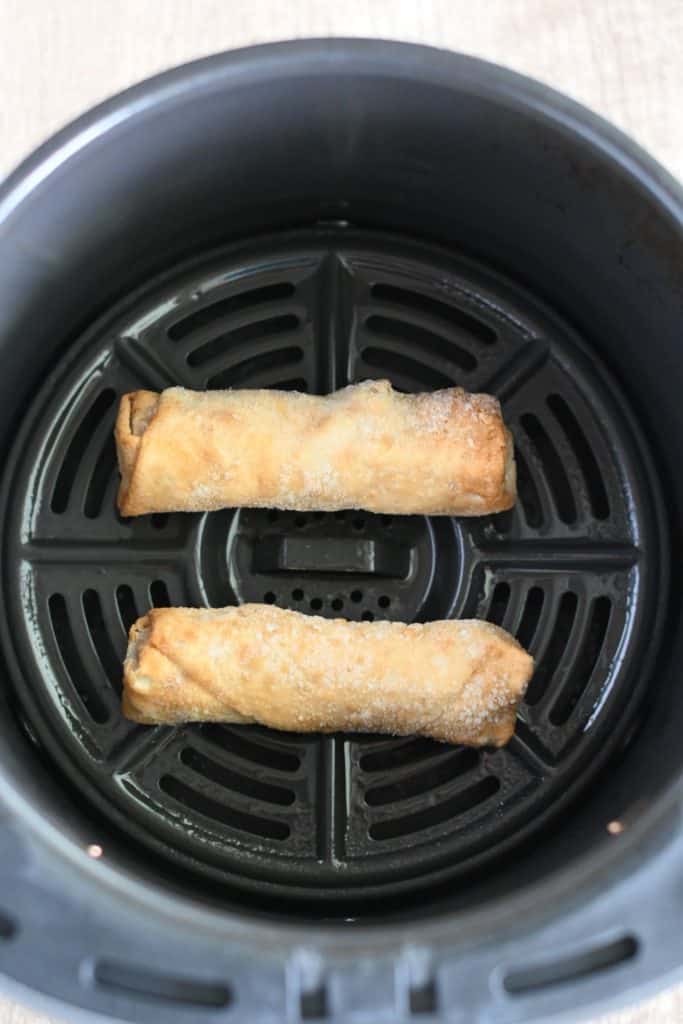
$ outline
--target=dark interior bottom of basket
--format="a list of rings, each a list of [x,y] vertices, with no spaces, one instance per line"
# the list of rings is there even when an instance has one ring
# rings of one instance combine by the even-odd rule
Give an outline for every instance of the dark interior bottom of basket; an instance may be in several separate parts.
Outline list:
[[[35,401],[19,442],[24,448],[4,529],[9,532],[8,613],[21,665],[14,683],[30,734],[73,787],[135,845],[157,851],[169,868],[222,886],[232,899],[258,890],[308,906],[415,892],[439,878],[463,879],[548,824],[566,797],[593,779],[599,751],[616,746],[648,636],[646,616],[658,567],[649,564],[652,496],[641,492],[639,461],[614,386],[567,324],[516,286],[451,253],[339,224],[229,248],[157,282],[107,316],[77,342]],[[498,395],[515,440],[520,501],[511,513],[477,519],[378,516],[352,510],[332,514],[242,510],[121,520],[114,505],[118,482],[112,428],[119,395],[136,387],[270,387],[324,393],[358,380],[383,377],[407,392],[460,385]],[[258,600],[324,616],[407,621],[476,616],[503,625],[532,651],[537,665],[512,742],[501,750],[455,748],[422,739],[350,735],[308,736],[221,725],[146,728],[130,724],[120,714],[121,666],[129,625],[152,605],[221,605]]]

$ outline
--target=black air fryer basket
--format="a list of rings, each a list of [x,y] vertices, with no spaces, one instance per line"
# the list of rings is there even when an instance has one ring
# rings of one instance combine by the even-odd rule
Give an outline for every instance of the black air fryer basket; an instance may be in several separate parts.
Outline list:
[[[613,128],[548,89],[482,62],[423,48],[377,42],[319,41],[271,46],[213,57],[151,80],[105,104],[55,137],[15,172],[0,193],[0,438],[6,463],[0,505],[2,560],[0,771],[0,968],[13,992],[70,1017],[82,1012],[136,1022],[522,1022],[589,1013],[673,977],[683,963],[682,686],[680,602],[683,255],[680,189],[660,168]],[[245,510],[121,519],[114,506],[118,479],[112,430],[119,395],[136,387],[277,387],[320,393],[376,376],[407,392],[457,385],[498,395],[516,442],[520,502],[511,513],[472,520]],[[533,652],[538,664],[511,743],[501,750],[452,748],[428,740],[355,735],[307,736],[233,726],[139,727],[120,716],[121,666],[129,624],[153,605],[221,606],[248,600],[353,620],[479,617],[503,625]]]

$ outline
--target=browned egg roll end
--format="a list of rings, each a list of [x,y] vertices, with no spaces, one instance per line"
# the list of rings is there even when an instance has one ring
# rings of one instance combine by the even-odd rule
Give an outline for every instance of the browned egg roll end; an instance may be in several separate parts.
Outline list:
[[[159,405],[160,397],[159,393],[145,390],[140,390],[122,395],[115,427],[115,437],[121,481],[117,501],[120,513],[125,516],[135,515],[147,510],[138,508],[139,502],[132,501],[133,481],[146,429],[156,413]]]
[[[170,724],[193,720],[200,721],[211,715],[210,710],[212,702],[199,683],[161,650],[163,643],[158,644],[153,640],[154,627],[160,613],[173,612],[178,609],[152,609],[148,614],[138,619],[130,628],[127,653],[124,663],[124,681],[122,708],[125,717],[141,724]],[[179,689],[182,695],[175,715],[171,712],[165,695],[169,687]],[[225,708],[220,720],[232,723],[244,723],[253,721],[236,712],[232,714]]]

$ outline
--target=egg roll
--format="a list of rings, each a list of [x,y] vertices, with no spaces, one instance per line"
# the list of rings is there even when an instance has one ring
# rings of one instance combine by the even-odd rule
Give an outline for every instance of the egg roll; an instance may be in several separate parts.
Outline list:
[[[513,506],[517,494],[512,440],[495,397],[454,388],[419,394],[397,393],[388,381],[366,381],[324,396],[273,390],[239,390],[196,392],[175,387],[162,392],[138,391],[122,396],[115,431],[121,482],[117,503],[123,516],[179,511],[211,511],[226,507],[263,507],[307,511],[358,509],[391,514],[443,514],[469,516],[500,512]]]
[[[124,669],[123,712],[128,719],[144,724],[173,724],[195,721],[261,724],[274,729],[301,732],[351,731],[423,736],[450,743],[502,746],[513,734],[517,709],[533,670],[533,660],[511,635],[490,623],[470,620],[406,624],[386,621],[358,622],[310,616],[268,605],[248,604],[221,609],[153,608],[131,627]]]

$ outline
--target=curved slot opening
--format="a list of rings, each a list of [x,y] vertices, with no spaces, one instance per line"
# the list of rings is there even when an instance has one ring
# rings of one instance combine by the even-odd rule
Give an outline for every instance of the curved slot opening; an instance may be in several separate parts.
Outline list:
[[[372,296],[379,301],[384,301],[431,315],[444,320],[459,329],[464,331],[480,342],[487,345],[493,344],[497,339],[497,333],[487,324],[464,311],[459,307],[451,305],[422,293],[383,283],[372,285],[371,292]]]
[[[450,756],[440,760],[435,764],[395,782],[368,789],[365,796],[366,803],[371,806],[375,806],[403,801],[430,791],[473,769],[478,763],[479,757],[475,749],[463,748],[456,751]]]
[[[224,983],[203,981],[168,974],[110,960],[100,960],[95,965],[93,974],[96,984],[102,987],[125,995],[169,1002],[190,1004],[196,1007],[221,1008],[228,1006],[232,1000],[231,990]]]
[[[508,606],[510,602],[510,583],[501,582],[495,585],[486,616],[487,622],[491,623],[495,626],[502,626]]]
[[[513,527],[514,523],[514,508],[503,512],[494,514],[488,521],[492,524],[496,534],[503,536],[509,534]],[[519,493],[519,485],[518,490]]]
[[[529,649],[539,624],[543,609],[545,598],[545,594],[542,588],[535,586],[529,589],[522,618],[517,631],[517,639],[522,646]]]
[[[224,333],[200,346],[187,355],[187,364],[193,367],[198,367],[237,347],[294,330],[299,326],[299,318],[292,314],[286,314],[248,324],[229,332]]]
[[[529,527],[536,529],[542,525],[543,519],[542,508],[537,488],[526,461],[520,449],[515,447],[515,459],[517,471],[517,489],[519,501],[523,509],[525,518]]]
[[[83,593],[82,602],[87,625],[94,647],[105,674],[115,693],[120,694],[122,686],[122,665],[121,656],[116,650],[105,621],[99,594],[93,589],[88,589]]]
[[[89,675],[85,668],[74,636],[66,602],[63,595],[57,593],[50,596],[48,605],[53,634],[65,669],[70,679],[74,689],[87,713],[96,724],[103,724],[109,720],[109,710],[95,688],[90,685]]]
[[[170,607],[172,603],[170,597],[167,585],[164,580],[156,579],[150,585],[149,590],[151,603],[153,607],[160,608]]]
[[[471,787],[436,805],[406,816],[373,823],[368,830],[371,839],[380,841],[397,838],[415,833],[443,823],[483,803],[496,793],[500,787],[500,781],[492,776],[488,776]]]
[[[503,984],[508,994],[520,996],[560,984],[571,983],[587,978],[598,972],[615,967],[635,957],[638,951],[638,941],[632,936],[627,936],[605,945],[591,948],[579,953],[557,960],[510,971],[506,974]]]
[[[490,604],[486,618],[491,623],[498,626],[502,625],[509,603],[511,591],[510,585],[506,581],[501,581],[495,585],[492,595]]]
[[[575,619],[578,606],[578,598],[573,592],[568,591],[563,594],[559,604],[557,616],[550,640],[540,663],[537,667],[528,686],[525,698],[525,703],[530,706],[537,704],[543,696],[554,674],[560,663],[568,642]]]
[[[174,341],[178,341],[195,331],[217,320],[245,310],[252,306],[257,306],[265,303],[281,301],[289,298],[295,293],[295,286],[289,282],[281,282],[241,292],[215,302],[180,320],[171,326],[168,330],[168,336]]]
[[[399,353],[385,349],[373,347],[368,347],[362,350],[361,357],[368,366],[379,368],[391,381],[396,390],[403,390],[401,382],[393,379],[394,374],[415,383],[418,387],[422,385],[429,389],[436,389],[452,387],[454,383],[453,379],[425,364]]]
[[[208,758],[194,748],[188,747],[181,752],[181,762],[197,774],[223,788],[261,801],[287,807],[295,802],[295,794],[289,789],[265,782],[257,778],[246,776]]]
[[[77,471],[83,460],[84,454],[97,427],[113,404],[116,397],[115,391],[110,388],[102,391],[96,398],[88,411],[83,417],[68,447],[56,480],[50,504],[51,512],[62,515],[66,510]]]
[[[84,515],[90,519],[95,519],[100,515],[108,485],[116,470],[116,453],[114,440],[111,436],[104,445],[95,465],[87,490],[84,505]]]
[[[196,790],[170,775],[163,775],[159,781],[159,785],[162,791],[189,810],[237,830],[273,840],[285,840],[290,834],[290,828],[286,823],[256,816],[219,802]]]
[[[298,756],[269,745],[261,745],[246,737],[236,729],[232,730],[218,725],[206,725],[201,727],[201,737],[223,750],[228,751],[246,760],[283,772],[295,772],[299,769],[301,762]]]
[[[139,617],[134,595],[132,588],[125,584],[121,584],[116,591],[116,598],[119,614],[124,631],[127,636],[131,626]]]
[[[547,398],[547,404],[561,427],[580,467],[583,475],[590,505],[594,517],[600,520],[608,519],[610,512],[609,502],[602,474],[593,451],[572,410],[560,395],[554,394]]]
[[[539,419],[531,413],[521,415],[520,422],[532,444],[543,467],[549,487],[553,495],[554,501],[559,518],[565,523],[570,524],[575,522],[577,517],[576,507],[570,484],[560,455],[557,451]]]
[[[591,609],[589,622],[579,652],[576,656],[572,670],[566,684],[556,700],[550,712],[550,720],[553,725],[558,726],[565,724],[588,686],[604,643],[609,623],[612,605],[609,598],[603,595],[594,599]]]
[[[365,326],[368,331],[381,337],[394,338],[416,347],[421,351],[452,363],[465,372],[470,372],[476,368],[477,360],[473,355],[454,342],[435,333],[428,329],[403,320],[373,314],[365,321]]]
[[[303,350],[297,346],[290,346],[249,358],[228,368],[209,378],[206,388],[217,389],[229,387],[236,387],[249,382],[250,378],[264,372],[273,371],[291,364],[300,362],[303,358]]]
[[[381,771],[390,771],[435,755],[443,751],[443,745],[434,740],[420,738],[399,744],[398,746],[388,746],[360,756],[359,765],[362,771],[370,773]],[[386,744],[391,744],[392,740],[388,740]]]

